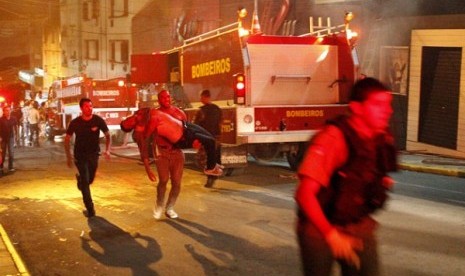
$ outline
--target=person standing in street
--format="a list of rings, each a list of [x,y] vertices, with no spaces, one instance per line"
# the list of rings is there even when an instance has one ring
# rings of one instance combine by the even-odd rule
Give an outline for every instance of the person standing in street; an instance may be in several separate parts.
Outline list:
[[[4,175],[4,161],[5,163],[7,152],[8,154],[8,172],[15,172],[14,163],[14,150],[15,138],[17,134],[17,119],[11,115],[11,110],[10,106],[6,105],[3,108],[3,115],[0,119],[0,124],[1,144],[1,149],[2,159],[0,163],[0,175]]]
[[[184,154],[180,148],[174,146],[170,141],[163,137],[157,135],[155,139],[155,163],[157,170],[159,181],[157,187],[157,198],[153,215],[155,219],[160,219],[163,212],[163,208],[165,205],[165,215],[169,218],[174,219],[178,217],[178,215],[174,210],[174,206],[179,195],[180,194],[185,158]],[[181,121],[187,121],[187,116],[183,111],[171,104],[171,96],[169,90],[163,90],[158,93],[159,110]],[[171,179],[171,187],[166,204],[164,204],[165,200],[165,195],[167,188],[168,179]]]
[[[392,95],[385,85],[373,78],[365,78],[356,82],[352,88],[349,103],[350,114],[331,121],[311,140],[305,156],[298,170],[299,183],[295,196],[298,207],[297,235],[305,275],[330,275],[333,262],[337,261],[340,266],[342,275],[360,275],[373,276],[380,275],[376,236],[377,223],[370,215],[382,206],[387,198],[387,192],[393,185],[393,181],[386,173],[397,170],[396,153],[393,138],[389,131],[389,122],[393,111],[391,105]]]
[[[25,100],[27,101],[22,100],[20,103],[21,112],[22,114],[20,123],[21,127],[20,132],[20,146],[27,146],[29,143],[29,135],[30,131],[29,126],[29,120],[28,122],[30,106],[29,101]]]
[[[92,101],[87,98],[82,98],[79,103],[81,111],[81,115],[71,121],[67,129],[64,144],[68,167],[72,168],[73,161],[79,173],[76,175],[78,188],[81,192],[86,210],[83,212],[86,217],[91,217],[95,216],[95,210],[90,190],[90,186],[94,181],[97,169],[100,152],[100,147],[99,140],[100,132],[103,132],[105,139],[105,146],[104,157],[110,161],[110,153],[111,139],[108,127],[103,119],[93,113],[93,108]],[[74,159],[71,153],[70,142],[73,135],[75,135],[74,154]]]
[[[14,147],[19,147],[20,145],[20,131],[21,125],[20,123],[22,119],[22,115],[21,108],[18,104],[12,103],[11,108],[11,113],[13,117],[15,117],[17,122],[15,140]]]
[[[193,121],[196,124],[202,127],[215,137],[216,143],[216,163],[221,165],[221,133],[222,111],[216,104],[212,103],[211,98],[211,94],[209,90],[206,89],[201,91],[200,96],[200,100],[203,105],[201,106],[199,111],[197,112]],[[219,176],[207,175],[207,182],[204,186],[208,188],[212,188],[214,184],[218,177]]]
[[[39,127],[40,119],[39,105],[37,101],[31,101],[31,106],[28,113],[28,119],[30,131],[30,136],[29,140],[31,144],[31,146],[34,146],[39,147],[39,137],[40,129]]]

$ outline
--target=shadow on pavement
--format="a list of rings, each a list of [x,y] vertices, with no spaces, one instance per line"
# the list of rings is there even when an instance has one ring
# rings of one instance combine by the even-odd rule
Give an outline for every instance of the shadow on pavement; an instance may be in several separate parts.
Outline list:
[[[150,269],[149,265],[160,260],[162,256],[161,250],[159,244],[151,237],[141,235],[137,233],[134,235],[124,231],[116,225],[101,217],[96,216],[88,219],[88,224],[91,230],[89,234],[90,240],[86,238],[81,238],[81,246],[88,254],[98,261],[106,266],[128,268],[132,271],[131,275],[158,275],[158,273]],[[97,243],[102,250],[96,250],[92,243],[93,242]],[[138,240],[144,240],[147,246],[143,246]]]
[[[186,251],[189,252],[196,261],[201,264],[204,270],[204,275],[242,275],[251,273],[246,270],[252,268],[259,275],[283,275],[287,274],[286,269],[290,264],[296,260],[295,255],[299,253],[293,248],[289,246],[279,246],[268,248],[260,246],[242,238],[212,229],[198,223],[182,219],[166,220],[165,222],[180,232],[198,242],[209,249],[212,256],[203,254],[200,250],[196,250],[195,246],[191,244],[185,244]],[[294,264],[296,275],[300,275],[299,267],[299,263]],[[284,268],[276,270],[278,263],[286,264]],[[273,268],[269,267],[270,262],[274,264]],[[241,264],[240,268],[237,264]]]

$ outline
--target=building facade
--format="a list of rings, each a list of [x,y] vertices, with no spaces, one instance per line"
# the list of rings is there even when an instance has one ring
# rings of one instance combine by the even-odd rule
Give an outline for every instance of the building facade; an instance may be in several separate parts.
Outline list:
[[[460,139],[461,129],[465,129],[465,122],[461,118],[464,91],[463,78],[463,44],[450,44],[444,35],[430,45],[414,46],[414,34],[419,30],[434,30],[447,29],[449,34],[465,28],[465,7],[462,0],[418,0],[412,1],[394,0],[390,1],[370,0],[351,1],[345,0],[284,0],[280,1],[266,0],[205,0],[147,0],[140,1],[118,0],[60,0],[60,54],[56,48],[47,51],[55,54],[44,55],[46,72],[53,76],[66,77],[84,74],[94,79],[108,79],[129,75],[131,71],[130,56],[134,54],[159,52],[181,45],[185,39],[237,21],[237,9],[244,6],[250,13],[244,20],[244,27],[250,28],[252,24],[252,13],[255,9],[258,15],[262,32],[266,34],[297,35],[308,33],[310,24],[309,17],[321,17],[325,24],[329,19],[332,25],[344,24],[343,17],[346,11],[353,11],[356,17],[351,23],[351,28],[360,34],[358,45],[361,73],[378,78],[390,85],[394,93],[394,115],[392,127],[399,149],[414,150],[465,157],[465,150]],[[445,48],[458,48],[453,56],[459,73],[456,86],[437,86],[442,83],[447,83],[447,74],[436,74],[434,83],[425,83],[427,72],[418,71],[418,67],[427,61],[417,56],[431,46],[440,46],[442,41]],[[436,95],[438,90],[447,98],[458,103],[456,110],[455,123],[447,124],[421,117],[438,117],[437,110],[425,109],[429,102],[434,104],[436,99],[425,95]],[[52,71],[52,64],[56,64],[58,60],[61,65],[59,72]],[[433,133],[438,132],[447,133],[447,137],[438,137]],[[427,91],[427,87],[443,87],[439,89]]]

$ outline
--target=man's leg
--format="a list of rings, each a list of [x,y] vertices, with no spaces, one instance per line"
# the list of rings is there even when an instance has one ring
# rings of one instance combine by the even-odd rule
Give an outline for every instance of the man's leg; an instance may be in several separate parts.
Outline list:
[[[156,219],[160,219],[163,212],[164,201],[165,199],[166,187],[169,180],[170,175],[169,166],[170,162],[169,157],[169,151],[164,149],[160,151],[160,155],[156,157],[155,162],[156,167],[158,175],[157,195],[156,194],[155,209],[153,215]]]
[[[15,171],[14,170],[13,164],[14,160],[14,140],[15,139],[11,138],[7,145],[8,151],[8,170],[11,172]]]
[[[304,275],[309,276],[329,276],[331,273],[333,262],[333,257],[330,249],[323,237],[314,226],[309,223],[302,223],[298,222],[297,231],[298,242],[300,247],[301,258]]]
[[[4,164],[6,155],[6,142],[4,141],[3,140],[0,144],[1,145],[2,153],[1,152],[2,156],[2,159],[0,165],[0,175],[1,177],[4,173],[3,168],[4,168]]]
[[[207,157],[207,169],[210,170],[215,168],[217,155],[216,150],[216,140],[208,131],[201,127],[197,125],[190,123],[186,123],[187,131],[185,139],[187,139],[190,146],[194,140],[198,140],[203,146],[205,150]]]
[[[89,165],[90,161],[84,158],[82,159],[76,160],[76,166],[79,172],[80,183],[82,196],[83,196],[83,202],[86,208],[86,212],[85,213],[86,216],[91,217],[95,215],[95,211],[94,206],[91,195],[90,188],[90,184],[89,180],[90,174]]]
[[[180,194],[183,171],[185,159],[184,153],[180,149],[176,149],[171,151],[170,156],[170,167],[169,167],[171,179],[171,187],[166,206],[166,213],[168,217],[173,218],[177,218],[178,216],[174,210],[174,206],[179,195]]]
[[[356,252],[360,258],[360,269],[355,268],[353,265],[348,265],[347,263],[340,261],[342,275],[347,276],[355,275],[360,276],[375,276],[380,275],[376,236],[375,231],[377,227],[377,223],[369,217],[367,217],[360,222],[356,224],[352,224],[344,228],[344,229],[348,234],[358,238],[363,241],[363,250]]]

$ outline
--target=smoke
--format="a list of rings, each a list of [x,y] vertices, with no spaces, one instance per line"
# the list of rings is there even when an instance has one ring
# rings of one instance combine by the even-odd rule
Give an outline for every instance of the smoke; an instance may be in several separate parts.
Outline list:
[[[370,4],[374,10],[379,11],[379,16],[386,17],[408,16],[427,15],[461,14],[465,14],[465,0],[372,0]]]

